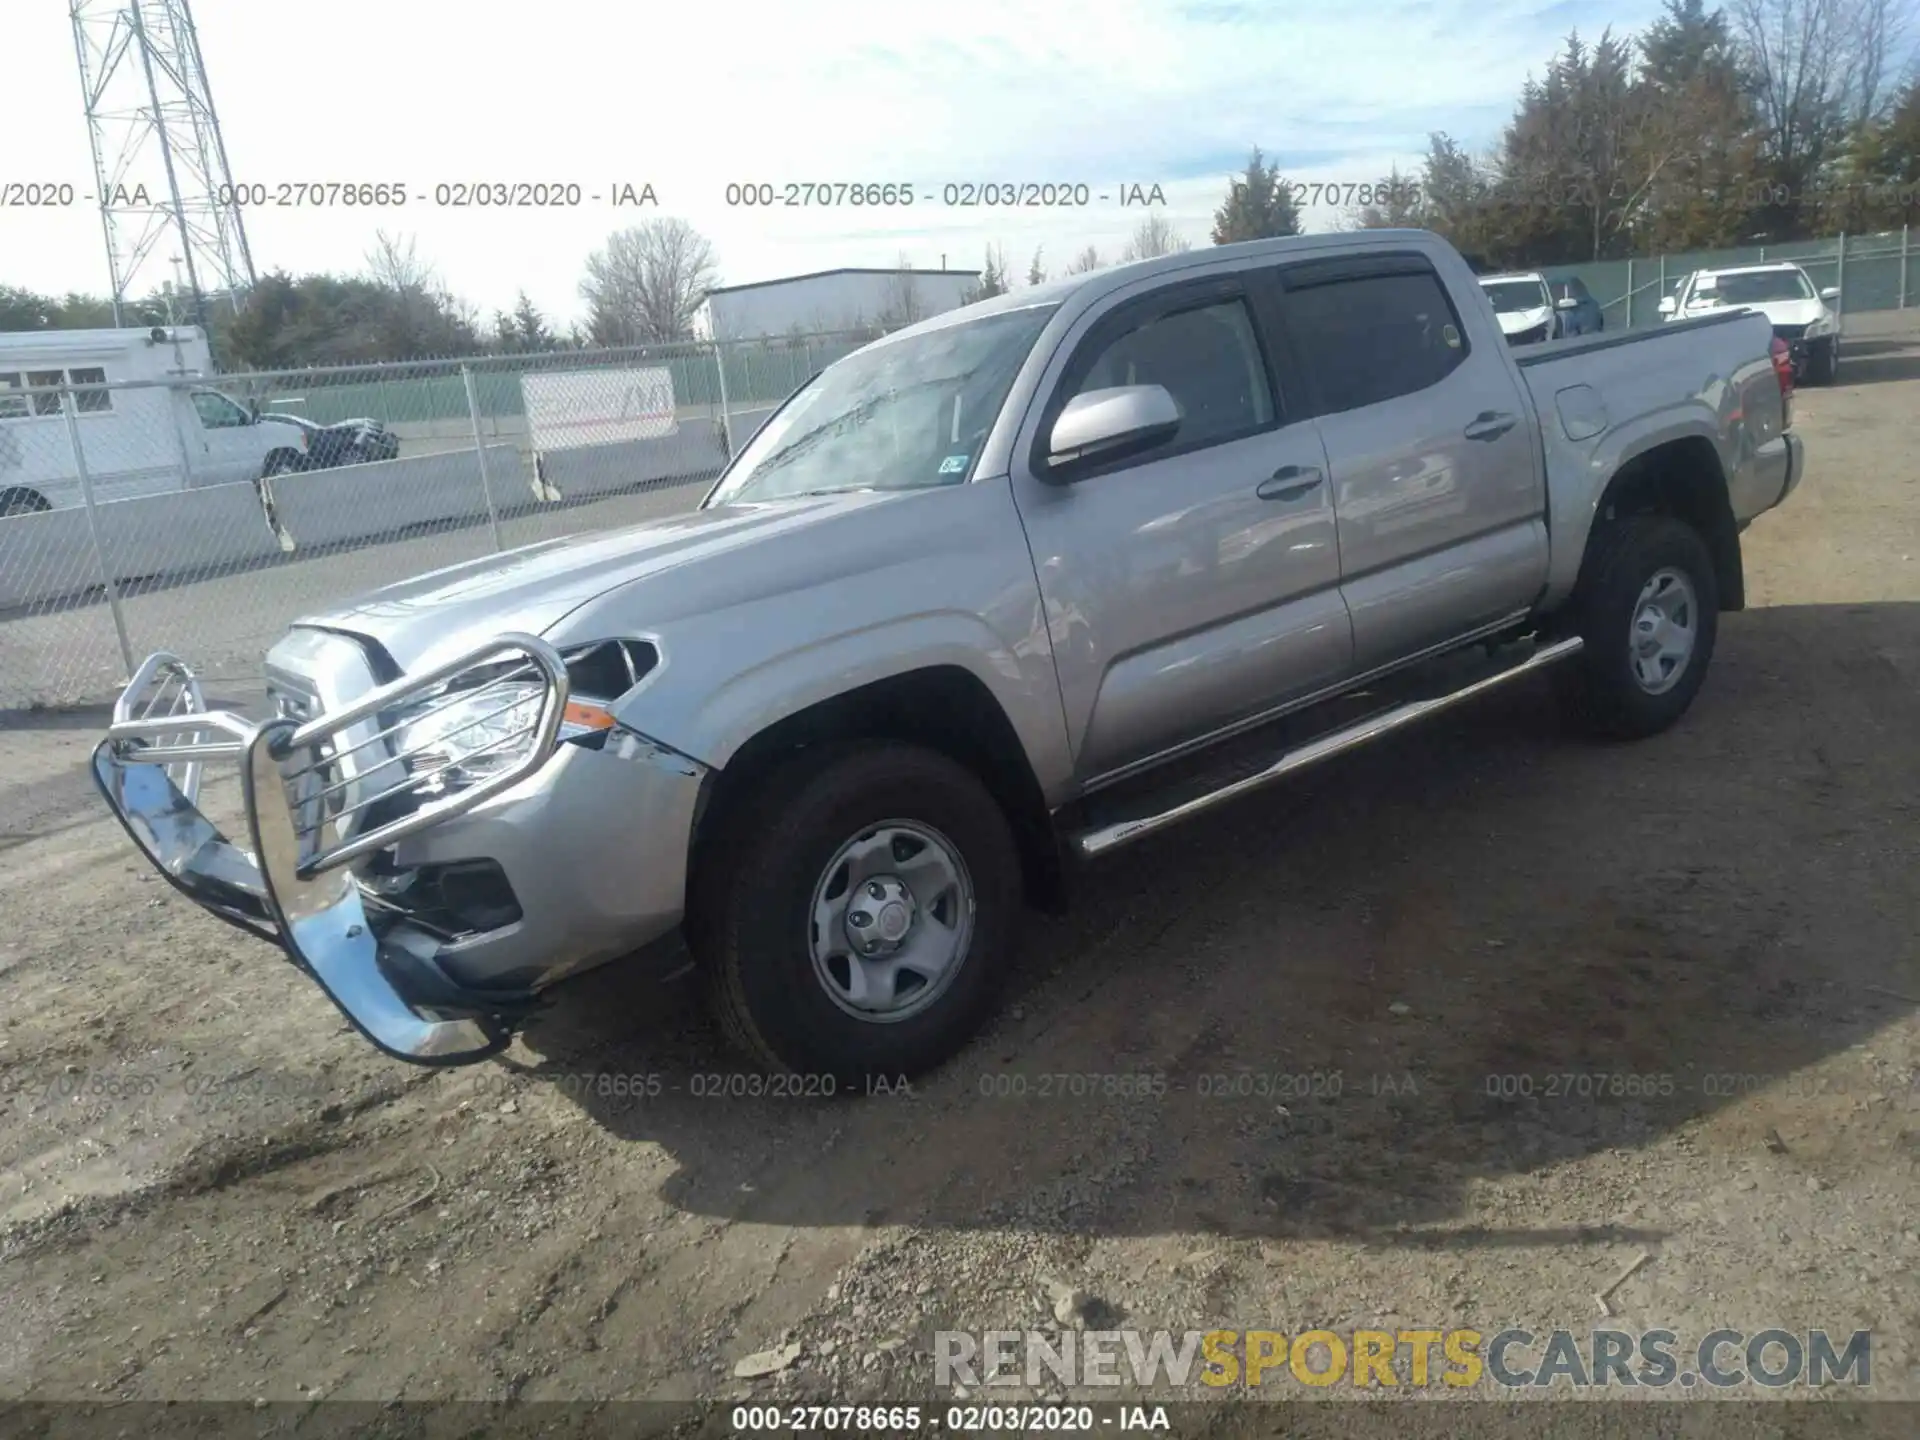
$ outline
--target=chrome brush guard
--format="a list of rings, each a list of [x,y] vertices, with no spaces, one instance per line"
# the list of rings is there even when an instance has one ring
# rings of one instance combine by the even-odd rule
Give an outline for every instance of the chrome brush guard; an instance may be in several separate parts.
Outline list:
[[[466,811],[533,775],[553,757],[568,696],[567,668],[557,651],[537,637],[512,632],[433,669],[372,689],[348,705],[300,723],[286,717],[256,722],[230,711],[207,710],[199,682],[181,659],[162,652],[146,658],[117,701],[107,737],[93,752],[94,777],[105,799],[135,843],[169,882],[213,913],[256,936],[278,943],[371,1042],[397,1058],[425,1064],[456,1064],[483,1058],[505,1047],[527,998],[463,990],[448,980],[423,997],[402,966],[388,964],[365,907],[353,862]],[[205,765],[237,760],[250,850],[232,843],[197,807]],[[399,750],[402,730],[455,703],[470,704],[492,690],[520,696],[410,752]],[[518,710],[526,722],[484,743],[449,745],[452,737]],[[503,764],[464,788],[447,790],[447,774],[487,754]],[[352,768],[338,765],[349,754],[362,757]]]

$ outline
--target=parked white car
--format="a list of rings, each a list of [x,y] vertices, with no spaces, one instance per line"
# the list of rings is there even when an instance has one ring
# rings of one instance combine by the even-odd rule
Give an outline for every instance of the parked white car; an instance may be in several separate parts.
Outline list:
[[[202,486],[255,481],[266,475],[303,468],[303,433],[291,425],[261,424],[255,409],[207,384],[192,384],[211,372],[211,355],[202,331],[194,327],[0,333],[0,517],[78,506],[83,496],[60,393],[49,386],[103,386],[75,391],[75,423],[95,500],[100,503]],[[173,381],[131,388],[103,388],[123,381]]]
[[[1803,268],[1791,261],[1695,272],[1683,278],[1674,295],[1661,299],[1660,312],[1668,321],[1704,315],[1731,308],[1759,309],[1773,325],[1775,335],[1787,343],[1796,381],[1819,385],[1832,384],[1837,376],[1840,348],[1840,317],[1829,303],[1840,300],[1839,287],[1816,288]]]
[[[1545,277],[1536,271],[1483,276],[1479,283],[1492,303],[1501,331],[1510,345],[1538,343],[1560,336],[1560,328],[1554,302]]]

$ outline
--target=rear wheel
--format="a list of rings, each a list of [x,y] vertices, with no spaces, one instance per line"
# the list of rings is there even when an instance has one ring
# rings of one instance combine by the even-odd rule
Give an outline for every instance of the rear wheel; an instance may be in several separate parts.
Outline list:
[[[52,508],[50,502],[38,492],[27,488],[16,487],[0,492],[0,518],[48,511]]]
[[[889,742],[825,747],[801,755],[760,789],[758,801],[713,848],[712,873],[697,878],[688,930],[719,1019],[737,1045],[774,1070],[832,1078],[837,1088],[922,1073],[947,1059],[967,1042],[992,1009],[1005,970],[1021,895],[1015,841],[999,807],[975,775],[945,756],[920,747]]]
[[[1712,560],[1701,537],[1688,524],[1665,516],[1637,516],[1613,522],[1595,540],[1569,608],[1570,628],[1586,642],[1581,654],[1557,670],[1563,701],[1576,721],[1596,736],[1621,740],[1643,738],[1667,729],[1687,711],[1705,678],[1717,635],[1718,603]]]

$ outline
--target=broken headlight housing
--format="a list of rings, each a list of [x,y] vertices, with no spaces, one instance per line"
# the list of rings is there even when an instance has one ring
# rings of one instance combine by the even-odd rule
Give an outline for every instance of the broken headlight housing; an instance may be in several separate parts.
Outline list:
[[[450,793],[483,781],[521,760],[538,733],[545,688],[524,664],[507,664],[456,676],[391,719],[394,753],[423,795]],[[625,694],[658,660],[651,646],[638,642],[602,642],[565,652],[575,693],[565,706],[556,741],[597,747],[617,724],[599,693]]]

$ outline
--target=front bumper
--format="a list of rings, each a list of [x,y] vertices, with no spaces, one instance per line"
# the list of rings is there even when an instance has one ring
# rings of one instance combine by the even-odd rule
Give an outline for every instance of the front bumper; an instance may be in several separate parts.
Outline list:
[[[191,671],[169,654],[150,656],[117,702],[109,735],[93,752],[94,780],[123,828],[164,878],[211,913],[283,949],[369,1041],[394,1058],[427,1065],[469,1064],[504,1049],[552,979],[654,940],[678,923],[684,899],[686,849],[705,768],[621,729],[610,733],[600,752],[555,742],[568,694],[565,664],[535,636],[509,635],[426,674],[404,678],[303,723],[287,717],[256,723],[229,711],[209,711]],[[389,783],[404,770],[383,738],[382,764],[330,785],[338,753],[363,746],[388,714],[463,671],[507,660],[531,667],[545,690],[524,756],[470,788],[443,795]],[[407,876],[408,868],[475,861],[497,865],[520,901],[517,920],[462,936],[426,925],[375,880]],[[203,766],[221,760],[238,762],[246,829],[245,846],[230,841],[197,806]],[[377,801],[401,791],[416,807],[382,823],[393,810],[367,809],[361,827],[339,812],[378,786]]]
[[[1797,380],[1803,377],[1815,355],[1836,348],[1838,336],[1827,334],[1809,337],[1805,336],[1782,335],[1776,330],[1777,335],[1788,344],[1789,360]]]

